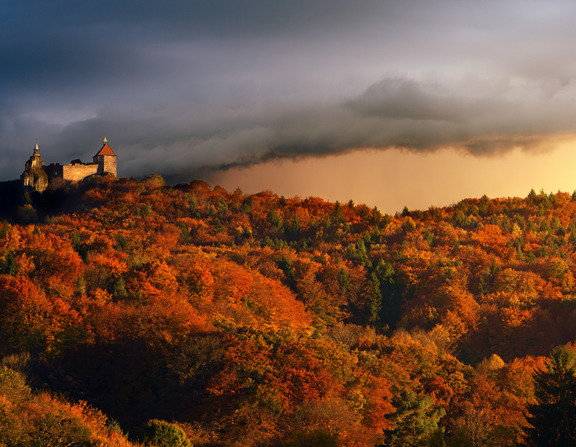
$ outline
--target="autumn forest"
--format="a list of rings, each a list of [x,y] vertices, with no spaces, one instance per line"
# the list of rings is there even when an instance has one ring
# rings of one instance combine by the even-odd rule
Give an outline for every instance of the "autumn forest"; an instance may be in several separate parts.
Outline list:
[[[0,238],[0,446],[358,446],[476,446],[575,445],[576,432],[576,194],[531,192],[525,198],[467,199],[449,207],[387,215],[363,204],[330,202],[317,198],[284,198],[270,192],[249,195],[200,182],[169,186],[156,174],[141,181],[103,177],[19,197],[18,203],[3,206]]]

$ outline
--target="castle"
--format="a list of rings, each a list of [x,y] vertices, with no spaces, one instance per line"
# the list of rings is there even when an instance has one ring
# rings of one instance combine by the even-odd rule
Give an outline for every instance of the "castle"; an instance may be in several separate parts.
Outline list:
[[[104,138],[103,145],[99,151],[93,158],[93,163],[83,163],[78,159],[72,160],[69,164],[63,165],[56,163],[45,165],[40,154],[38,144],[36,144],[32,155],[25,165],[25,169],[21,176],[21,180],[25,188],[41,192],[47,189],[50,184],[54,184],[59,180],[76,182],[88,177],[95,175],[102,175],[107,174],[116,177],[117,173],[116,155],[109,146],[106,138]]]

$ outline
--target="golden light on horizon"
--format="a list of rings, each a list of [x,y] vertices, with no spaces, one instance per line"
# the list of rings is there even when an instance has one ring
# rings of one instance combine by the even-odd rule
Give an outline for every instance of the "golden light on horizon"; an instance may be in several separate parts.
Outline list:
[[[529,151],[515,149],[502,155],[475,156],[450,148],[427,153],[419,153],[395,149],[385,150],[361,150],[341,155],[297,160],[272,161],[244,168],[235,168],[215,175],[212,181],[230,190],[240,187],[245,193],[254,193],[264,190],[271,190],[279,195],[304,197],[317,196],[333,201],[347,201],[351,199],[358,203],[366,203],[390,214],[400,210],[406,205],[409,209],[427,209],[431,206],[446,206],[469,197],[480,197],[485,194],[490,197],[526,196],[531,189],[548,192],[565,191],[572,192],[576,187],[576,135],[559,135],[542,139],[541,144]]]

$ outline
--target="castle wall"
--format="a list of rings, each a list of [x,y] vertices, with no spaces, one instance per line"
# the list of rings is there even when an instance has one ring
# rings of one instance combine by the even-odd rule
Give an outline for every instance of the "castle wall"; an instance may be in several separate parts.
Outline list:
[[[52,164],[45,166],[44,169],[48,176],[49,180],[51,180],[57,178],[63,178],[63,167],[61,164],[57,163],[52,163]]]
[[[72,163],[62,166],[63,170],[62,176],[64,180],[73,181],[80,181],[89,176],[97,174],[98,170],[98,164],[91,163],[87,164],[81,163]]]

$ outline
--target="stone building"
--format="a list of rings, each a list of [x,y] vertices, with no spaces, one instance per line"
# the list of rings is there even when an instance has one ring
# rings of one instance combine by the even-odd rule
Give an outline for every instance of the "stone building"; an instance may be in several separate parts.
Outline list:
[[[25,165],[25,169],[21,177],[22,182],[25,188],[41,192],[48,188],[49,185],[59,180],[76,182],[95,175],[110,175],[117,176],[117,168],[116,155],[109,146],[106,138],[104,137],[103,146],[93,158],[92,163],[83,163],[78,159],[73,160],[68,164],[64,165],[57,163],[45,165],[40,154],[38,144],[36,144],[33,154]]]

